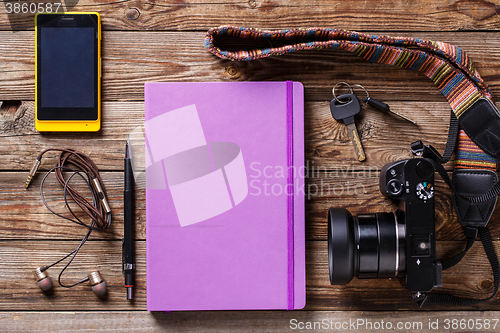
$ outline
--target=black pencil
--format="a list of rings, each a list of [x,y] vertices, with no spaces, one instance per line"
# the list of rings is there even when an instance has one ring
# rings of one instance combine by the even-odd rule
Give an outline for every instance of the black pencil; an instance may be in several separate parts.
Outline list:
[[[126,150],[124,162],[124,233],[122,253],[123,263],[123,273],[125,276],[125,286],[127,289],[127,299],[132,300],[132,291],[134,280],[133,274],[134,268],[134,245],[133,241],[134,237],[133,214],[134,198],[134,180],[131,161],[130,146],[130,142],[128,137],[126,145]]]

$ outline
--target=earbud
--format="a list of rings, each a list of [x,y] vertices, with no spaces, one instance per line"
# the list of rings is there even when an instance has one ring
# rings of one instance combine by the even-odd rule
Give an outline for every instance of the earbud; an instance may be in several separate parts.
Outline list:
[[[82,283],[86,281],[89,281],[92,287],[92,291],[99,297],[103,297],[107,291],[107,287],[106,283],[102,278],[99,271],[94,271],[89,274],[87,278],[84,279],[77,283],[78,284]],[[45,272],[46,269],[39,267],[33,271],[38,285],[40,289],[46,292],[52,289],[52,280]]]
[[[106,294],[107,288],[106,282],[103,280],[98,270],[94,272],[91,272],[88,276],[90,282],[92,286],[92,290],[98,297],[102,297]]]
[[[36,268],[33,272],[37,281],[38,286],[45,292],[50,290],[52,287],[52,280],[44,271],[46,270],[42,270],[42,267]]]

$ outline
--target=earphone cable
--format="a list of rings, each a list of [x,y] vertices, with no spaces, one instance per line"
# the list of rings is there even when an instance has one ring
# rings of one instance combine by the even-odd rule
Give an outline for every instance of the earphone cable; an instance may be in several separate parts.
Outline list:
[[[38,157],[39,161],[43,155],[50,151],[60,151],[59,157],[54,170],[57,179],[61,186],[67,187],[67,192],[78,206],[96,223],[96,229],[103,230],[108,228],[110,223],[110,218],[106,215],[110,214],[110,209],[105,195],[103,190],[103,184],[97,167],[93,161],[86,155],[73,149],[68,149],[50,148],[43,151]],[[74,166],[76,170],[82,171],[86,173],[93,188],[92,193],[98,195],[96,196],[101,199],[91,203],[79,192],[67,184],[67,181],[64,177],[64,170],[73,170],[68,166]]]
[[[69,257],[72,256],[68,263],[66,264],[59,274],[58,281],[61,286],[66,288],[70,288],[89,280],[88,276],[71,285],[66,285],[61,282],[62,275],[75,258],[83,244],[87,241],[92,231],[95,230],[101,231],[109,228],[111,221],[111,211],[107,203],[106,194],[103,188],[101,179],[97,168],[91,159],[84,154],[72,149],[60,149],[53,148],[43,151],[36,160],[40,161],[43,154],[49,151],[61,151],[60,155],[55,167],[49,170],[44,176],[41,182],[40,191],[42,201],[50,212],[59,217],[85,227],[89,229],[78,246],[71,252],[52,264],[43,267],[42,271],[58,264]],[[52,209],[46,200],[44,193],[44,185],[47,177],[54,172],[58,181],[63,187],[63,196],[66,207],[72,216],[72,218],[59,213]],[[80,176],[90,191],[93,200],[90,201],[80,192],[69,185],[75,175]],[[81,220],[70,207],[68,194],[90,219],[90,223],[86,223]],[[64,171],[72,173],[66,179],[64,176]],[[67,166],[71,165],[79,169],[73,169]]]

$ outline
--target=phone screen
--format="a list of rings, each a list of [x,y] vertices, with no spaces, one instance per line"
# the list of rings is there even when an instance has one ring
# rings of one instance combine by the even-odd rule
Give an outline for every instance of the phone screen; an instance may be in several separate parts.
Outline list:
[[[37,119],[42,120],[96,120],[98,116],[98,35],[97,23],[89,18],[90,14],[76,15],[49,15],[45,17],[38,17],[37,38]]]

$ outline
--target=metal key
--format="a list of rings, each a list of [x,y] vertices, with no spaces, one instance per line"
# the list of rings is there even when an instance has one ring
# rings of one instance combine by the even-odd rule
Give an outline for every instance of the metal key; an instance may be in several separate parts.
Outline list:
[[[331,113],[334,119],[338,121],[343,121],[347,126],[350,138],[353,144],[354,148],[358,161],[364,161],[366,158],[359,136],[357,129],[355,125],[355,121],[354,116],[358,114],[362,110],[358,99],[353,93],[348,93],[335,98],[331,101],[330,106]]]
[[[416,122],[409,118],[397,112],[390,109],[389,105],[385,103],[369,97],[366,97],[362,99],[362,101],[379,110],[383,111],[387,111],[392,113],[400,117],[401,118],[406,120],[416,125]]]

